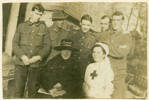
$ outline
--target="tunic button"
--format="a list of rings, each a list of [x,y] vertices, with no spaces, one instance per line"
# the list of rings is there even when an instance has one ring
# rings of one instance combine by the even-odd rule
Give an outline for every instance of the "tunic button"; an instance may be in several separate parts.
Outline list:
[[[80,44],[83,45],[83,43]]]
[[[32,53],[32,50],[29,51]]]
[[[77,58],[80,59],[80,57]]]
[[[83,40],[85,37],[82,37]]]
[[[33,30],[32,33],[34,32]]]
[[[83,49],[80,49],[80,53],[82,50]]]

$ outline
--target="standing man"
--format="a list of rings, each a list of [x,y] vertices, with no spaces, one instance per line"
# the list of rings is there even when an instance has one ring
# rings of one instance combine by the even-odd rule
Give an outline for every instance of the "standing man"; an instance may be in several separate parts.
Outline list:
[[[47,17],[49,18],[47,19],[45,19],[44,22],[45,22],[47,27],[48,27],[48,32],[51,38],[50,37],[51,41],[51,52],[49,56],[48,57],[47,61],[48,61],[60,53],[60,52],[55,50],[54,47],[60,45],[61,40],[67,37],[68,32],[64,29],[62,27],[64,24],[64,20],[68,17],[66,16],[65,16],[63,12],[58,11],[54,12],[51,12],[51,15],[49,11],[49,13]],[[50,26],[49,23],[52,23]]]
[[[86,14],[87,15],[83,15],[81,19],[80,25],[80,29],[78,30],[72,30],[68,36],[69,40],[70,38],[74,43],[74,47],[78,49],[79,49],[79,51],[76,55],[76,56],[80,63],[81,71],[81,75],[84,80],[84,78],[85,70],[87,66],[88,65],[90,60],[89,61],[89,57],[91,53],[91,49],[95,43],[96,41],[96,33],[92,30],[91,29],[92,23],[92,19],[90,15]]]
[[[27,82],[28,96],[31,98],[35,95],[39,87],[38,85],[38,81],[40,69],[40,65],[43,60],[45,59],[49,52],[50,48],[50,38],[48,34],[47,35],[47,30],[46,25],[39,21],[39,20],[44,11],[44,9],[41,4],[37,4],[33,6],[31,12],[31,16],[28,20],[23,23],[19,24],[15,35],[13,41],[13,51],[16,56],[15,66],[16,64],[15,71],[15,96],[18,98],[22,98],[24,94],[24,90]]]
[[[126,85],[125,80],[127,72],[127,57],[131,49],[132,45],[132,39],[130,34],[126,33],[124,33],[122,27],[124,19],[124,17],[123,13],[122,13],[118,11],[114,13],[113,12],[112,19],[112,30],[114,30],[110,32],[110,40],[107,40],[107,41],[109,45],[109,52],[110,50],[109,56],[111,63],[112,68],[114,73],[114,82],[113,80],[114,88],[114,92],[112,96],[114,98],[126,98],[125,91],[126,93]]]
[[[103,42],[109,40],[110,40],[110,33],[111,27],[110,29],[111,24],[111,20],[109,16],[105,15],[101,17],[100,28],[101,26],[101,32],[98,34],[97,39],[99,42]]]

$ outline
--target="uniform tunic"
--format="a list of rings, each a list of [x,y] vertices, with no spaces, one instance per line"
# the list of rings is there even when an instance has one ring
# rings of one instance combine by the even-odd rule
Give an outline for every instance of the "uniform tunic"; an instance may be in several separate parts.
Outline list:
[[[97,63],[92,63],[88,65],[86,71],[85,75],[84,90],[85,93],[87,98],[111,98],[111,95],[113,91],[113,86],[112,82],[114,78],[114,76],[110,63],[109,59],[106,57],[104,60],[104,61]]]
[[[107,31],[98,33],[97,36],[97,41],[100,42],[106,42],[106,43],[110,41],[110,35],[111,35],[109,30]]]
[[[48,33],[50,34],[51,44],[52,47],[51,52],[48,58],[48,61],[54,57],[55,56],[59,54],[59,51],[54,50],[55,45],[56,46],[59,46],[62,39],[65,39],[67,37],[68,33],[67,31],[63,29],[58,27],[56,23],[55,23],[50,27],[48,29]]]
[[[94,45],[96,42],[96,40],[95,36],[96,38],[96,33],[94,31],[90,30],[86,33],[83,33],[81,30],[81,29],[77,30],[72,30],[68,36],[68,38],[72,40],[74,44],[74,47],[78,49],[79,49],[79,51],[76,55],[77,59],[80,61],[81,73],[83,79],[84,77],[86,67],[89,63],[90,59],[91,49]]]
[[[125,98],[126,86],[125,79],[127,71],[127,57],[131,50],[132,46],[132,38],[130,34],[125,34],[122,32],[116,32],[112,31],[108,33],[109,37],[110,38],[105,38],[102,40],[101,38],[101,42],[103,41],[108,43],[109,47],[109,56],[112,68],[114,72],[115,77],[114,80],[114,89],[113,98]],[[105,36],[103,33],[104,37],[106,37],[106,33]]]
[[[41,22],[36,23],[32,24],[30,21],[26,21],[26,22],[19,24],[18,29],[17,27],[17,31],[14,36],[13,43],[13,51],[14,53],[17,57],[15,63],[17,65],[24,65],[20,58],[24,55],[25,55],[29,58],[33,58],[31,57],[36,56],[38,55],[41,56],[42,60],[43,59],[48,55],[50,48],[51,43],[50,39],[50,35],[47,33],[47,29],[45,25]],[[35,63],[34,63],[29,66],[33,67],[39,67],[39,62]]]
[[[60,82],[58,83],[62,84],[62,90],[63,88],[66,92],[66,95],[65,93],[64,98],[80,98],[78,97],[80,90],[80,85],[81,87],[80,82],[81,82],[80,79],[80,70],[79,63],[75,61],[76,60],[72,57],[67,60],[65,60],[60,56],[62,55],[58,55],[56,56],[49,61],[48,62],[46,65],[46,68],[42,70],[41,79],[41,84],[44,89],[48,91],[49,90],[57,83]]]
[[[31,58],[34,56],[41,56],[42,60],[43,61],[47,56],[49,52],[50,48],[50,38],[48,32],[47,34],[47,29],[45,25],[42,22],[32,23],[30,21],[26,21],[26,22],[19,24],[19,25],[16,32],[14,36],[13,43],[13,51],[16,56],[15,65],[16,65],[15,70],[15,96],[18,98],[22,98],[24,94],[24,92],[26,81],[27,83],[28,91],[28,95],[29,97],[33,97],[33,95],[35,95],[38,89],[39,88],[38,83],[40,68],[41,61],[36,62],[29,65],[25,66],[21,59],[22,56],[25,55],[30,59]]]

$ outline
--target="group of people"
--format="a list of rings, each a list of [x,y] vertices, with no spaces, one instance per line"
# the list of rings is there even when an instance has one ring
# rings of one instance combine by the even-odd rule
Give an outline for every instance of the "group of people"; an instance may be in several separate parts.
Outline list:
[[[111,17],[107,16],[103,16],[101,19],[101,33],[96,32],[91,29],[93,20],[90,15],[86,14],[81,17],[80,24],[80,29],[76,30],[75,29],[68,32],[59,28],[53,24],[53,25],[49,27],[42,21],[39,20],[44,12],[44,8],[39,4],[32,6],[31,15],[29,19],[23,23],[19,24],[13,40],[13,51],[16,56],[15,65],[15,98],[23,98],[25,89],[27,86],[28,96],[30,98],[87,98],[126,98],[126,85],[125,81],[127,69],[127,57],[130,51],[131,51],[132,41],[131,35],[126,33],[124,34],[122,26],[123,25],[124,17],[123,13],[116,11]],[[46,59],[50,56],[49,60]]]

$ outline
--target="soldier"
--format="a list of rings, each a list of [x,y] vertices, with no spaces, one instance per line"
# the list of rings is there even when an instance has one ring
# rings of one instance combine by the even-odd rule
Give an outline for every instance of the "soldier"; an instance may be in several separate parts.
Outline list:
[[[91,31],[92,20],[91,16],[87,14],[85,15],[83,15],[81,19],[80,25],[80,29],[78,30],[72,30],[68,36],[68,39],[71,39],[74,43],[74,47],[80,50],[78,51],[80,52],[76,53],[76,56],[80,63],[81,71],[81,76],[83,81],[84,78],[85,70],[87,66],[88,65],[90,60],[89,60],[91,52],[91,48],[92,48],[96,41],[96,34],[92,29]]]
[[[110,30],[110,26],[111,20],[109,16],[105,15],[101,17],[101,24],[100,22],[101,28],[101,32],[109,31]]]
[[[111,20],[109,16],[105,15],[101,17],[101,24],[100,22],[101,28],[101,32],[98,34],[97,39],[99,42],[103,42],[109,40],[110,38],[110,34],[111,26],[110,28],[111,24]]]
[[[122,13],[118,11],[117,10],[114,14],[113,12],[112,19],[112,31],[110,33],[110,39],[108,40],[106,40],[109,45],[109,56],[111,64],[114,74],[114,82],[113,80],[114,88],[114,92],[112,96],[114,98],[126,98],[125,91],[126,93],[126,85],[125,81],[127,69],[127,57],[130,51],[131,51],[132,43],[132,38],[130,34],[126,33],[124,33],[122,27],[124,19],[124,17],[123,13]]]
[[[60,53],[59,51],[54,50],[54,47],[60,45],[61,40],[67,37],[68,33],[65,29],[62,28],[62,27],[64,23],[64,20],[68,17],[62,13],[64,12],[57,11],[59,12],[53,12],[51,17],[50,15],[49,18],[50,19],[54,20],[51,22],[54,24],[49,27],[48,26],[50,25],[45,24],[47,25],[48,29],[48,34],[49,32],[51,39],[50,37],[51,41],[51,45],[52,47],[51,52],[47,60],[48,61]],[[47,21],[46,19],[45,22]]]
[[[23,23],[19,24],[13,40],[13,51],[16,56],[15,65],[16,65],[15,68],[15,96],[18,98],[22,98],[24,94],[24,91],[26,83],[27,83],[28,95],[29,97],[33,97],[36,93],[39,87],[38,86],[38,81],[40,69],[40,66],[43,60],[45,59],[49,52],[50,48],[50,38],[48,34],[47,35],[47,30],[46,25],[39,21],[39,20],[44,11],[44,9],[41,4],[37,4],[33,6],[31,12],[31,16],[28,20]]]

